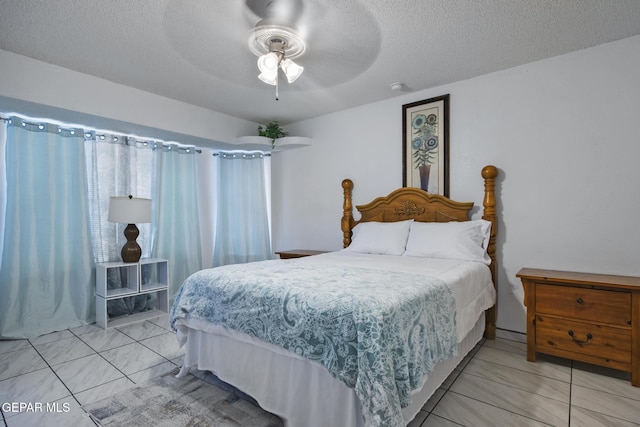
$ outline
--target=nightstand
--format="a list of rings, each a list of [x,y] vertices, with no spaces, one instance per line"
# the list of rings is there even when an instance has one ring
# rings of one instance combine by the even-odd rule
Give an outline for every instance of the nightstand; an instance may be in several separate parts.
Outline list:
[[[640,386],[640,277],[621,276],[523,268],[517,275],[523,282],[527,312],[527,360],[534,362],[538,352],[630,372],[632,386]]]
[[[96,306],[96,324],[105,329],[116,326],[121,326],[131,323],[155,317],[168,313],[168,260],[157,258],[144,258],[135,263],[115,262],[96,263],[96,288],[95,292]],[[109,318],[107,311],[107,301],[128,297],[133,297],[146,294],[156,294],[155,305],[152,309],[129,315],[124,315],[113,318]],[[109,270],[115,270],[115,273],[121,277],[123,287],[112,289],[108,287]]]
[[[298,258],[315,255],[322,254],[329,251],[308,250],[304,249],[293,249],[295,250],[280,251],[274,252],[280,256],[280,259],[285,259]]]

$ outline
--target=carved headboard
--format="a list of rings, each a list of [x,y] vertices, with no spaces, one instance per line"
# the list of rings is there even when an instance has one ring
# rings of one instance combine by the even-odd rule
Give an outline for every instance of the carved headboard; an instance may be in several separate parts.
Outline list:
[[[350,179],[344,179],[342,183],[344,196],[341,229],[343,233],[343,247],[350,246],[353,227],[359,223],[368,221],[391,222],[412,219],[423,222],[435,222],[466,221],[470,219],[470,212],[474,205],[473,202],[457,202],[440,195],[428,193],[421,189],[406,187],[398,189],[383,197],[379,197],[367,204],[355,206],[362,216],[357,222],[353,217],[352,192],[354,185]],[[498,174],[497,167],[489,165],[483,168],[481,174],[484,180],[483,214],[482,218],[492,223],[490,240],[487,252],[492,261],[490,267],[494,284],[497,284],[496,236],[497,228],[496,200],[495,195],[495,180]],[[487,311],[487,327],[484,335],[488,338],[495,338],[495,307]]]

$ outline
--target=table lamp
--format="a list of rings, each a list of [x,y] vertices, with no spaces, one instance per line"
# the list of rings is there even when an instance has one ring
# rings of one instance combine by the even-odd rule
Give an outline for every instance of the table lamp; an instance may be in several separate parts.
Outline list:
[[[129,263],[138,262],[141,257],[142,251],[136,240],[139,234],[139,230],[134,223],[147,223],[151,222],[151,199],[139,198],[135,198],[130,195],[127,197],[111,196],[110,200],[108,217],[108,221],[112,222],[128,224],[124,231],[124,234],[127,240],[121,251],[121,255],[123,262]]]

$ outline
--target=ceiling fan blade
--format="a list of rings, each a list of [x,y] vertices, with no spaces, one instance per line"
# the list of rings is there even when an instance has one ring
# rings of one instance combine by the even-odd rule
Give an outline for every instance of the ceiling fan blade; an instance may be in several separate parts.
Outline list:
[[[302,0],[245,0],[246,7],[260,20],[265,20],[275,24],[295,27],[296,23],[301,15],[304,9]]]

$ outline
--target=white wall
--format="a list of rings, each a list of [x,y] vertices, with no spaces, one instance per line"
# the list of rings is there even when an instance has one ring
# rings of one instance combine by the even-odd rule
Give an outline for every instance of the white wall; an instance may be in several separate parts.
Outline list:
[[[257,123],[234,117],[84,74],[6,51],[0,49],[0,111],[21,113],[28,116],[42,117],[119,132],[137,134],[141,136],[203,146],[233,144],[238,135],[253,135],[256,131]]]
[[[349,176],[354,182],[354,202],[361,205],[402,185],[401,137],[402,104],[450,93],[450,194],[452,199],[482,203],[483,187],[480,172],[484,165],[495,164],[500,171],[497,188],[500,220],[498,235],[499,273],[498,328],[525,331],[522,285],[515,275],[522,266],[640,276],[638,213],[640,209],[640,132],[638,125],[640,118],[640,36],[630,38],[496,73],[301,122],[286,128],[289,133],[313,137],[313,147],[273,154],[274,249],[308,248],[333,250],[341,248],[342,179]]]

